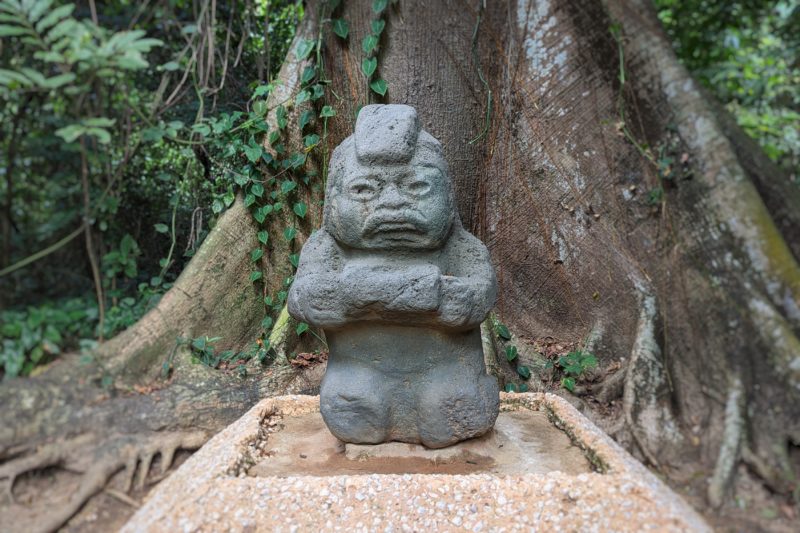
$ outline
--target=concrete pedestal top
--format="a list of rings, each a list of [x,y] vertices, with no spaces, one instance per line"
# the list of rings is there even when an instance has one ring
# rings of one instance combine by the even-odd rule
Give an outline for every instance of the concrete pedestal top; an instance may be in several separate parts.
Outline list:
[[[564,400],[552,394],[501,394],[501,414],[494,432],[452,447],[430,451],[418,445],[392,443],[370,446],[341,443],[326,431],[319,414],[319,397],[289,396],[265,399],[216,436],[150,493],[145,503],[121,530],[127,532],[166,531],[531,531],[711,531],[700,516],[674,492]]]

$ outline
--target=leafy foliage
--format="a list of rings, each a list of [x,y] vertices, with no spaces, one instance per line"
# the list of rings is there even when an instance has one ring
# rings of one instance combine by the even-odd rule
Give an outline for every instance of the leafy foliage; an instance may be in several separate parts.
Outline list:
[[[571,392],[573,392],[577,383],[584,375],[586,371],[596,367],[598,362],[595,356],[591,353],[580,350],[574,350],[556,360],[556,365],[562,370],[564,375],[561,381],[562,386]]]
[[[770,157],[797,177],[797,170],[800,165],[800,65],[797,59],[800,52],[800,2],[796,0],[781,0],[774,2],[762,2],[758,0],[694,0],[689,2],[674,0],[655,0],[659,15],[681,60],[703,84],[710,88],[720,101],[724,103],[747,133],[758,141]]]
[[[51,0],[0,0],[0,174],[4,175],[0,188],[0,306],[11,310],[3,313],[3,351],[0,355],[0,375],[28,374],[34,364],[54,357],[53,345],[61,350],[76,348],[81,340],[106,337],[130,325],[155,304],[193,254],[222,211],[233,203],[238,186],[233,174],[243,156],[266,156],[254,139],[263,134],[263,120],[242,124],[267,112],[263,99],[269,78],[277,72],[303,12],[300,3],[264,0],[215,4],[218,12],[194,11],[186,0],[156,1],[142,11],[140,3],[108,2],[100,5],[95,19],[85,6]],[[30,317],[68,307],[72,311],[49,321],[53,328],[25,333],[24,325]],[[246,136],[245,147],[218,149],[237,125]],[[29,256],[39,260],[21,268],[19,262]],[[262,92],[250,103],[253,87]],[[60,335],[61,343],[54,341],[53,327]],[[266,244],[268,236],[259,234],[259,243]],[[207,51],[217,60],[208,62]]]
[[[85,298],[74,298],[59,301],[58,305],[50,303],[35,307],[31,306],[23,310],[0,311],[0,342],[2,346],[0,353],[0,366],[8,377],[29,374],[37,364],[41,364],[53,359],[63,351],[76,348],[82,338],[92,337],[97,318],[97,309]]]
[[[380,39],[386,25],[386,11],[389,4],[388,0],[374,0],[372,3],[372,8],[375,18],[370,21],[369,32],[364,36],[361,47],[365,56],[362,61],[361,69],[367,80],[368,86],[371,91],[381,97],[385,96],[388,90],[388,85],[386,81],[380,78],[373,78],[378,66],[378,57],[380,50]],[[333,30],[339,35],[335,25]]]

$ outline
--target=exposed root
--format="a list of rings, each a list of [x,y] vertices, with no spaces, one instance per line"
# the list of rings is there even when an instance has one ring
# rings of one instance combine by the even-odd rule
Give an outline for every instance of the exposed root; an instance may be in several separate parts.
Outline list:
[[[116,435],[98,443],[94,435],[84,435],[66,442],[58,442],[47,445],[31,455],[8,461],[0,467],[0,478],[7,479],[7,491],[11,496],[15,481],[20,475],[53,466],[65,468],[83,473],[78,487],[65,503],[48,508],[47,513],[36,513],[29,520],[31,530],[46,532],[55,531],[75,515],[90,498],[104,489],[116,498],[132,506],[138,506],[137,502],[125,494],[130,491],[135,477],[137,490],[144,488],[155,456],[161,455],[160,468],[162,477],[171,465],[177,450],[196,450],[207,441],[208,435],[203,431],[180,432],[128,435]],[[122,470],[126,472],[123,492],[105,488],[113,475]],[[32,510],[14,503],[12,498],[8,513],[18,516],[31,514]]]
[[[722,442],[712,477],[710,481],[707,494],[709,502],[714,508],[718,508],[724,503],[726,495],[730,486],[739,457],[744,427],[743,407],[744,403],[743,386],[740,378],[736,376],[729,387],[725,410],[725,416]]]
[[[0,480],[5,480],[5,490],[10,502],[14,503],[13,488],[18,477],[26,473],[44,469],[48,467],[58,466],[81,474],[84,470],[73,462],[68,464],[76,451],[82,448],[94,439],[94,435],[86,434],[66,442],[52,443],[42,447],[32,454],[8,461],[0,466]]]
[[[662,450],[675,449],[682,439],[682,435],[672,413],[669,403],[670,388],[659,341],[658,312],[656,298],[642,280],[634,279],[634,284],[640,295],[640,314],[634,343],[624,382],[623,407],[626,422],[638,447],[650,463],[657,468],[660,466],[659,456]]]
[[[104,490],[104,492],[118,500],[136,509],[140,508],[140,503],[135,500],[123,492],[107,487]]]
[[[487,373],[498,378],[502,377],[502,372],[498,364],[497,351],[495,343],[495,337],[492,328],[491,322],[493,317],[490,315],[480,326],[485,365],[487,369]]]
[[[597,400],[603,403],[608,403],[623,396],[627,373],[625,368],[622,368],[610,375],[594,390],[594,395]]]
[[[153,459],[160,454],[160,478],[166,474],[174,459],[175,452],[179,449],[193,450],[199,448],[208,439],[203,431],[193,433],[172,433],[155,437],[142,446],[136,444],[128,446],[127,460],[124,466],[126,476],[123,488],[126,493],[132,489],[139,490],[144,488],[150,471]]]
[[[288,333],[290,329],[291,318],[288,313],[288,309],[285,304],[278,316],[269,338],[270,346],[275,353],[275,357],[274,366],[285,366],[289,364],[287,353],[288,349],[287,343],[288,339]]]
[[[742,446],[741,454],[743,462],[774,492],[780,494],[794,494],[796,501],[800,483],[791,463],[788,452],[788,440],[778,432],[766,435],[762,434],[754,435],[754,441]]]

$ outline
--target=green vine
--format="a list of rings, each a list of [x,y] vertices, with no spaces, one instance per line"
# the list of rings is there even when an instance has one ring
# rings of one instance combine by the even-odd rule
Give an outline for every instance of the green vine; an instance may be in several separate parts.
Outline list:
[[[361,64],[361,69],[366,78],[369,90],[384,98],[388,90],[388,85],[386,81],[376,75],[378,64],[379,47],[380,39],[386,25],[385,13],[388,6],[388,0],[374,0],[372,4],[372,10],[376,16],[370,21],[370,30],[362,41],[362,50],[365,55]]]
[[[619,23],[615,23],[610,26],[609,30],[617,45],[619,90],[617,96],[617,105],[618,121],[615,127],[629,143],[656,169],[659,185],[650,190],[647,197],[647,203],[653,207],[664,203],[664,181],[674,179],[675,156],[670,154],[676,150],[674,143],[663,143],[658,148],[658,154],[645,142],[640,142],[633,134],[628,126],[625,107],[624,92],[628,78],[626,74],[622,27]],[[681,157],[681,166],[686,167],[687,157]]]
[[[478,75],[481,82],[484,86],[487,93],[487,99],[485,121],[482,131],[475,137],[469,141],[469,144],[473,144],[483,138],[488,133],[491,121],[491,116],[493,107],[492,92],[491,88],[485,77],[481,65],[477,45],[477,39],[483,13],[485,9],[485,0],[480,2],[476,24],[473,32],[471,45],[473,58]]]

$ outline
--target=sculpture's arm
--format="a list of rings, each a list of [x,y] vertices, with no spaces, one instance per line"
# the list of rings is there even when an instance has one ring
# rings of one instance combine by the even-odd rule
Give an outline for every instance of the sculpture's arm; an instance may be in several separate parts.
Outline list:
[[[438,312],[438,319],[442,325],[454,328],[461,328],[477,326],[486,318],[496,302],[497,292],[497,282],[488,251],[482,242],[461,228],[456,228],[447,246],[446,251],[449,268],[453,270],[441,276],[440,302]]]
[[[419,264],[397,270],[396,265],[383,261],[355,261],[345,266],[341,275],[342,285],[349,302],[348,314],[356,318],[376,319],[405,322],[414,322],[413,315],[422,313],[433,314],[439,306],[440,278],[440,271],[437,266],[429,264]]]
[[[439,304],[440,271],[434,265],[416,265],[409,269],[398,271],[384,261],[348,260],[335,240],[324,230],[319,230],[312,235],[303,247],[297,272],[288,296],[288,309],[290,314],[297,319],[318,327],[340,327],[350,320],[383,320],[409,322],[409,314],[434,313]]]
[[[457,228],[445,248],[445,272],[441,272],[438,266],[430,264],[419,264],[399,268],[396,264],[384,261],[356,260],[345,265],[340,275],[341,289],[344,293],[343,308],[347,317],[359,320],[379,320],[411,325],[436,325],[450,329],[465,329],[477,326],[484,320],[494,305],[497,293],[496,279],[487,249],[480,241],[461,228]]]
[[[321,229],[313,233],[303,247],[296,275],[288,295],[288,312],[297,319],[318,327],[333,327],[340,326],[346,322],[347,299],[341,286],[339,275],[344,261],[341,250],[336,242],[325,230]]]

